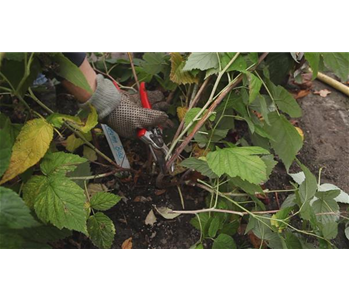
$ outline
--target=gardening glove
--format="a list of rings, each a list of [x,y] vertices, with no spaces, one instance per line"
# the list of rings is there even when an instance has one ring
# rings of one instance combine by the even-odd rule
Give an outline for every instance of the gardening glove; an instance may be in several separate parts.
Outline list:
[[[148,129],[155,126],[165,123],[168,119],[168,117],[166,113],[151,109],[142,108],[139,101],[132,102],[129,95],[118,90],[110,80],[105,78],[99,74],[97,77],[97,87],[95,92],[88,101],[80,105],[81,108],[87,109],[90,104],[95,107],[99,116],[99,120],[103,123],[105,123],[121,136],[128,138],[137,138],[137,129],[144,128]]]

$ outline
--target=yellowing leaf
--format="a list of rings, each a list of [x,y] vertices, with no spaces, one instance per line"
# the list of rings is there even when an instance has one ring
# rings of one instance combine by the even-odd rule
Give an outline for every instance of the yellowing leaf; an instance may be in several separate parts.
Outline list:
[[[84,126],[73,126],[75,127],[82,132],[85,133],[89,132],[92,129],[98,124],[98,115],[96,110],[91,104],[90,106],[90,112],[88,116]]]
[[[90,161],[96,161],[97,159],[97,155],[95,151],[89,147],[85,146],[83,148],[83,156],[87,158]]]
[[[2,184],[22,173],[35,164],[44,156],[48,149],[51,141],[53,137],[53,127],[44,120],[42,119],[36,119],[29,121],[25,124],[20,132],[12,149],[12,154],[9,167],[5,173],[0,183]]]
[[[185,62],[183,58],[180,53],[175,52],[170,54],[171,58],[170,57],[171,65],[171,70],[170,77],[171,81],[172,81],[177,84],[185,84],[198,83],[198,78],[195,78],[191,73],[187,71],[183,71],[183,68],[185,64]]]
[[[76,137],[75,134],[71,134],[66,140],[66,148],[69,152],[73,152],[82,145],[84,144],[84,141],[81,139]]]
[[[184,118],[186,113],[188,109],[187,107],[177,107],[177,115],[180,122],[182,122],[183,118]]]
[[[295,126],[295,128],[299,134],[302,138],[302,141],[304,141],[304,133],[302,129],[298,127]]]

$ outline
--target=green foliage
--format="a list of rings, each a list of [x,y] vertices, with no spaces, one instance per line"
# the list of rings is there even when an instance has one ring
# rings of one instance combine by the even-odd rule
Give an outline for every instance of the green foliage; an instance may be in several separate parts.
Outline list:
[[[293,59],[289,53],[269,53],[265,61],[253,70],[259,59],[259,54],[230,52],[214,53],[197,52],[183,55],[179,53],[146,53],[140,58],[132,58],[138,79],[149,83],[149,87],[162,90],[170,99],[172,113],[179,105],[185,112],[205,79],[211,76],[211,80],[196,106],[187,111],[184,117],[184,131],[179,139],[184,139],[207,112],[210,107],[239,75],[244,78],[214,110],[186,148],[180,167],[194,170],[204,175],[193,174],[191,181],[199,180],[210,192],[205,202],[210,211],[198,213],[190,222],[202,234],[193,248],[201,249],[209,243],[215,249],[236,249],[235,236],[247,221],[246,233],[256,236],[258,247],[293,249],[310,248],[308,237],[316,238],[320,248],[333,247],[331,240],[337,237],[343,217],[340,213],[339,205],[349,205],[349,195],[332,184],[318,184],[315,176],[304,166],[297,161],[302,171],[297,174],[290,174],[294,183],[279,211],[262,213],[257,210],[268,210],[269,192],[265,185],[279,158],[288,172],[303,144],[302,137],[288,119],[301,117],[301,110],[297,102],[284,86],[290,74],[299,67],[299,59]],[[42,114],[26,107],[27,99],[33,97],[26,92],[39,72],[56,75],[91,93],[91,89],[80,70],[61,54],[19,53],[0,53],[0,87],[7,92],[0,100],[10,104],[13,99],[20,99],[26,125],[13,124],[5,114],[0,114],[0,175],[4,175],[0,189],[0,248],[50,248],[54,241],[65,238],[74,230],[88,236],[94,245],[100,248],[111,248],[116,234],[113,222],[103,211],[110,209],[120,201],[120,197],[111,193],[101,192],[88,196],[87,182],[93,178],[89,161],[79,155],[57,151],[62,145],[70,152],[81,153],[85,141],[76,135],[75,131],[83,135],[88,142],[92,140],[91,130],[97,125],[98,117],[96,110],[92,106],[90,111],[73,116],[55,112],[44,118],[29,120],[33,117]],[[343,81],[347,80],[349,69],[349,53],[305,53],[305,57],[313,72],[313,78],[326,67],[334,72]],[[99,53],[93,66],[127,86],[135,85],[129,59],[114,59],[107,53]],[[16,140],[27,141],[22,148],[13,146]],[[11,162],[23,158],[12,173]],[[349,240],[349,222],[344,220],[345,233]],[[33,160],[29,157],[39,149],[41,153]],[[66,129],[67,124],[74,129],[73,133]],[[23,132],[27,133],[29,138],[23,139]],[[35,130],[27,131],[30,124]]]
[[[237,176],[252,183],[258,184],[263,181],[267,180],[266,171],[266,166],[262,159],[256,155],[261,154],[269,154],[268,150],[258,147],[236,147],[232,148],[217,149],[215,152],[210,152],[207,156],[207,162],[209,166],[214,173],[219,176],[226,174],[231,177],[235,177]]]

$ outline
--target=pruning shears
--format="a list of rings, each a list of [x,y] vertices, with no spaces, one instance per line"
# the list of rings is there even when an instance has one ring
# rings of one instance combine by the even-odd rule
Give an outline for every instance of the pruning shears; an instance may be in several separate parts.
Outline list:
[[[154,127],[149,130],[143,128],[138,130],[137,135],[139,139],[149,146],[149,147],[154,159],[158,164],[162,173],[165,174],[167,170],[166,167],[166,162],[167,162],[166,158],[168,154],[169,150],[163,140],[162,131],[162,127]],[[147,109],[151,109],[151,104],[150,104],[144,82],[141,82],[139,90],[141,102],[143,107]],[[172,164],[169,171],[174,172],[174,164]],[[167,158],[169,159],[172,157],[170,156]]]
[[[149,130],[144,128],[138,129],[137,134],[138,138],[147,145],[149,146],[151,152],[154,159],[160,167],[161,173],[166,174],[167,170],[166,166],[167,160],[166,158],[169,151],[168,147],[166,145],[163,140],[162,131],[161,127],[154,127]],[[150,104],[144,82],[140,83],[139,91],[142,107],[147,109],[151,109],[151,104]],[[114,80],[113,83],[117,89],[120,90],[120,88]],[[172,164],[169,171],[174,172],[174,164]],[[172,157],[170,156],[167,158],[169,159]]]

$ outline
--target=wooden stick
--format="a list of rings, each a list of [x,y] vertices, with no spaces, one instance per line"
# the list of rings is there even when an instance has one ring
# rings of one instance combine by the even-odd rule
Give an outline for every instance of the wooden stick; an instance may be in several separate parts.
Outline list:
[[[337,90],[341,92],[347,96],[349,96],[349,87],[334,79],[320,72],[318,72],[317,77],[319,80],[329,85]]]

